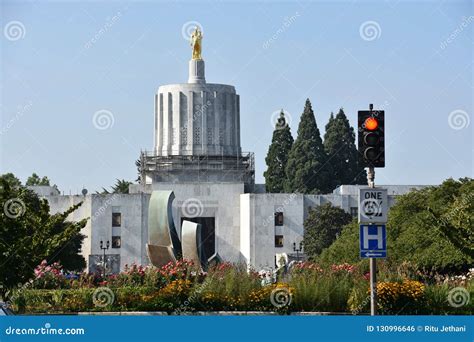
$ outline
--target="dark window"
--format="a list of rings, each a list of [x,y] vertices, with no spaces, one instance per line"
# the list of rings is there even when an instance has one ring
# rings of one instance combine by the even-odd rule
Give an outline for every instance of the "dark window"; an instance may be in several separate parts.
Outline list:
[[[358,208],[356,207],[351,207],[350,209],[350,213],[352,217],[354,217],[358,216]]]
[[[275,247],[283,247],[283,235],[275,235]]]
[[[121,237],[119,236],[112,236],[112,248],[120,248],[121,246]]]
[[[283,212],[275,212],[275,226],[283,226],[284,219],[283,216]]]
[[[112,227],[120,227],[121,225],[121,213],[112,213]]]

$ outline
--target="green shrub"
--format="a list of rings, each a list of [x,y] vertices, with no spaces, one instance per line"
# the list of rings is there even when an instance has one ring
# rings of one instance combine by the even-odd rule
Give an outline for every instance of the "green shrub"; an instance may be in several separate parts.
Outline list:
[[[198,287],[196,287],[192,296],[195,300],[196,308],[202,310],[247,310],[251,307],[250,300],[250,294],[254,291],[258,290],[262,287],[260,278],[258,274],[252,271],[248,272],[245,265],[236,265],[228,263],[223,263],[209,270],[204,282]]]
[[[290,275],[288,283],[290,287],[294,289],[294,293],[292,307],[292,311],[317,311],[346,312],[348,309],[348,302],[356,281],[357,282],[366,282],[357,271],[354,267],[347,264],[343,264],[324,269],[311,267],[296,268]]]

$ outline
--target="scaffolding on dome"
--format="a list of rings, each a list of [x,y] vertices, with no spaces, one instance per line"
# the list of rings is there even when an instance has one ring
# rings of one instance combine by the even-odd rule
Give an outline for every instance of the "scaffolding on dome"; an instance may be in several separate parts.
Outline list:
[[[192,175],[193,180],[198,182],[215,181],[216,178],[209,180],[209,174],[219,175],[222,181],[227,182],[231,181],[240,182],[253,186],[255,182],[255,170],[254,153],[250,152],[246,152],[236,155],[170,155],[166,156],[158,155],[153,151],[141,151],[139,161],[137,161],[137,165],[140,176],[140,183],[144,185],[147,176],[152,178],[154,182],[176,182],[183,181],[179,175],[185,174]]]

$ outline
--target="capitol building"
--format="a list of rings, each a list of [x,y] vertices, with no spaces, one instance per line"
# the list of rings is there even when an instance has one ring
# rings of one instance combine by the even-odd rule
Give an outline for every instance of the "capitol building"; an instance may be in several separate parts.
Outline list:
[[[281,257],[290,258],[294,257],[293,245],[301,243],[304,233],[303,224],[311,208],[330,202],[356,217],[358,208],[358,186],[342,185],[329,194],[319,195],[267,193],[263,184],[255,184],[254,153],[241,151],[240,134],[241,128],[240,113],[240,97],[233,85],[206,82],[205,63],[199,52],[193,51],[193,57],[189,62],[189,77],[186,83],[163,85],[158,88],[154,98],[154,140],[152,149],[141,152],[139,161],[140,183],[130,185],[128,194],[101,194],[61,195],[55,188],[31,187],[41,196],[48,200],[52,213],[62,212],[80,202],[84,202],[68,219],[73,220],[89,219],[82,233],[86,236],[81,250],[90,271],[96,271],[104,252],[100,248],[100,241],[110,241],[110,247],[106,252],[107,264],[111,272],[119,272],[125,265],[134,263],[148,265],[150,261],[147,251],[148,233],[148,218],[150,214],[150,197],[154,191],[173,191],[175,198],[172,204],[172,215],[179,237],[183,220],[199,223],[202,245],[206,257],[218,256],[221,260],[245,263],[257,269],[268,268],[274,269]],[[397,196],[420,186],[386,186],[389,196],[389,206],[393,204]]]

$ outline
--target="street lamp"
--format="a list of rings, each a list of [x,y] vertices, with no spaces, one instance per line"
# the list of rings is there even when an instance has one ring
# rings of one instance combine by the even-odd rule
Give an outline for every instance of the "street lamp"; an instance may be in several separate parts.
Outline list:
[[[108,239],[106,242],[106,247],[103,246],[103,242],[101,239],[100,244],[100,248],[103,252],[103,279],[105,280],[106,267],[105,258],[105,251],[109,249],[110,243]]]
[[[298,262],[299,260],[299,253],[302,252],[303,248],[303,244],[302,240],[299,244],[299,248],[296,248],[296,242],[293,243],[293,249],[295,253],[296,251],[296,255]]]

